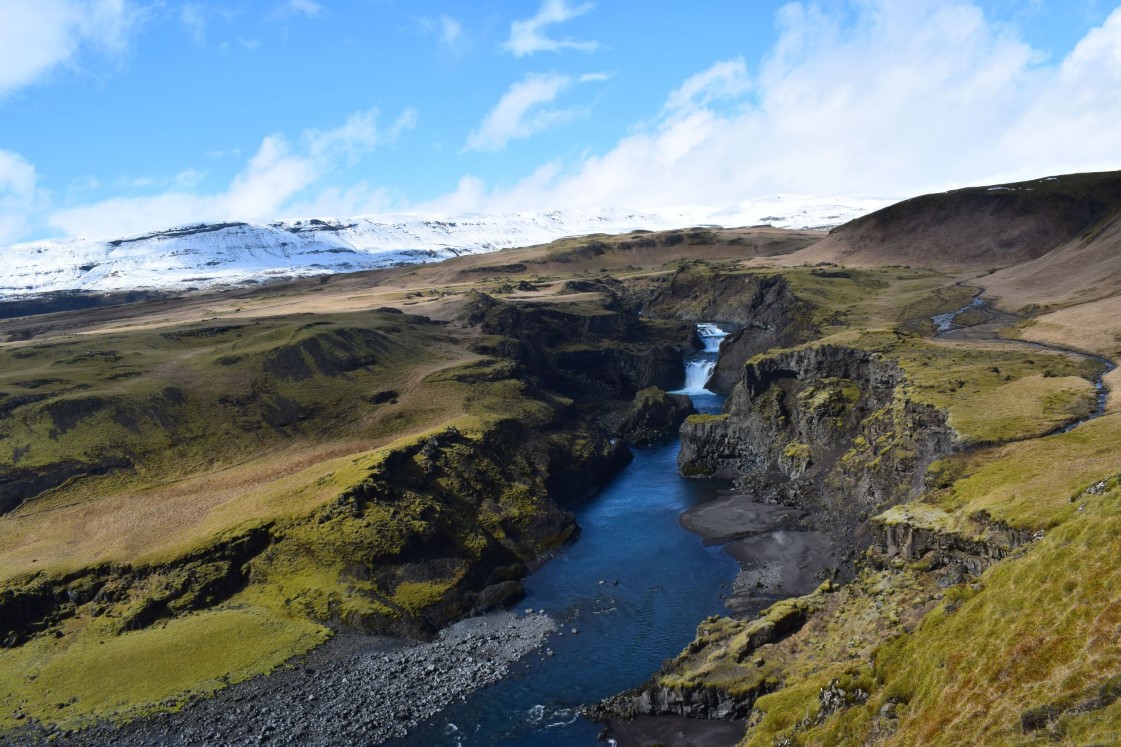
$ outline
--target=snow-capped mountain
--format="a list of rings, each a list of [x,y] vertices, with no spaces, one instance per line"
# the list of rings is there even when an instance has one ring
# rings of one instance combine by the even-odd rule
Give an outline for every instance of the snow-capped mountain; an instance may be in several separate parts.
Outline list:
[[[878,198],[838,198],[815,195],[791,194],[778,194],[763,197],[751,198],[725,209],[713,210],[709,208],[681,207],[674,209],[662,209],[657,213],[677,222],[691,225],[702,224],[713,224],[728,227],[768,224],[777,228],[798,229],[830,229],[891,204],[897,200]]]
[[[272,279],[349,272],[446,259],[456,256],[544,243],[565,237],[601,233],[625,233],[636,229],[659,230],[703,224],[734,226],[766,223],[785,228],[828,228],[883,206],[887,201],[833,200],[817,197],[782,195],[749,200],[725,211],[679,208],[650,213],[614,209],[576,210],[488,215],[377,215],[342,220],[321,218],[260,224],[237,222],[195,224],[110,240],[72,239],[34,241],[0,248],[0,298],[16,298],[61,291],[106,292],[140,290],[178,290],[224,286]]]
[[[438,261],[456,256],[548,242],[562,237],[600,233],[623,233],[638,229],[656,230],[675,227],[673,223],[653,214],[605,209],[601,210],[461,216],[371,216],[343,220],[315,219],[258,224],[235,222],[190,225],[107,241],[82,239],[46,240],[13,245],[0,250],[0,296],[9,298],[49,292],[77,290],[100,292],[146,289],[177,290],[235,284],[258,280],[366,270],[412,263]]]

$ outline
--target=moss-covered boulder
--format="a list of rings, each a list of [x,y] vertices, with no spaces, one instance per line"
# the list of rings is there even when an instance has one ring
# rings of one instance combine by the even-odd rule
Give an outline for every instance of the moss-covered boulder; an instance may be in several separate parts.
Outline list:
[[[657,387],[649,387],[639,391],[617,427],[617,432],[621,438],[638,446],[642,446],[670,440],[675,437],[684,419],[695,412],[691,399],[685,395],[668,393]]]

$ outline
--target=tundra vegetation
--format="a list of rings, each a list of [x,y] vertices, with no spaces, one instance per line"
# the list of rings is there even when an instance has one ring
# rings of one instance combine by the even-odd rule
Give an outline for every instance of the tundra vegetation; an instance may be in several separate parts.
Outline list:
[[[614,436],[646,443],[673,432],[691,408],[663,391],[680,383],[682,354],[692,350],[692,324],[675,318],[644,318],[638,313],[644,288],[631,293],[625,282],[670,276],[682,259],[731,258],[799,249],[817,235],[762,229],[716,235],[709,231],[581,239],[437,265],[316,279],[0,322],[0,461],[0,730],[33,721],[70,729],[100,718],[123,720],[170,708],[278,667],[343,629],[426,638],[452,619],[512,602],[521,593],[520,578],[578,529],[564,504],[595,488],[628,461],[626,449]]]
[[[1119,174],[1077,175],[993,190],[965,190],[911,200],[845,226],[806,250],[740,269],[783,277],[801,301],[802,337],[749,353],[724,416],[687,420],[683,468],[702,472],[719,467],[738,469],[743,485],[765,493],[769,478],[802,485],[769,494],[842,524],[848,518],[861,526],[851,578],[776,604],[750,619],[710,618],[699,626],[696,640],[641,688],[604,703],[607,712],[632,713],[655,693],[665,712],[745,718],[743,745],[1112,744],[1121,732],[1118,575],[1121,546],[1121,421],[1108,362],[1118,360],[1116,259]],[[953,278],[914,302],[899,302],[900,277],[919,279],[931,272]],[[987,302],[955,317],[955,332],[937,336],[928,316],[962,307],[980,291]],[[767,451],[735,440],[765,425],[777,440]],[[883,365],[867,366],[867,352]],[[889,390],[877,400],[868,389]],[[924,454],[921,443],[941,443]]]
[[[683,472],[732,471],[745,489],[804,508],[812,526],[833,528],[847,555],[844,576],[748,618],[716,617],[700,622],[696,640],[641,688],[677,714],[702,695],[744,721],[744,745],[1094,744],[1115,742],[1121,726],[1118,648],[1121,535],[1121,411],[1114,396],[1100,408],[1099,389],[1119,381],[1105,363],[1121,354],[1117,282],[1081,283],[1087,257],[1114,279],[1118,175],[1063,177],[1037,189],[963,190],[906,202],[824,235],[764,228],[590,237],[442,263],[0,322],[3,481],[0,485],[0,682],[0,730],[30,717],[70,727],[98,718],[131,719],[271,670],[344,628],[424,637],[449,620],[516,599],[525,572],[576,531],[564,503],[607,479],[627,458],[613,439],[629,423],[650,441],[653,407],[684,417],[660,391],[675,387],[694,321],[717,321],[732,326],[715,379],[732,395],[723,415],[692,415],[683,424]],[[989,303],[957,318],[964,331],[938,335],[930,317],[964,307],[983,290]],[[605,706],[634,713],[632,692]]]

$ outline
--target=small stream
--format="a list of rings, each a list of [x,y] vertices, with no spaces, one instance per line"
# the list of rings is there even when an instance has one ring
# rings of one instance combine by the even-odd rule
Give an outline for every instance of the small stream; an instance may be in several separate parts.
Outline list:
[[[1022,346],[1040,350],[1074,355],[1099,362],[1104,368],[1093,382],[1097,395],[1096,407],[1089,415],[1056,429],[1052,434],[1069,432],[1084,423],[1102,416],[1107,412],[1110,391],[1104,384],[1104,377],[1117,368],[1116,362],[1099,355],[1072,348],[1033,341],[1001,338],[994,329],[988,334],[976,336],[977,340],[996,342]],[[970,303],[956,310],[931,317],[936,329],[935,339],[956,339],[958,334],[973,329],[985,329],[1002,316],[1012,320],[1017,320],[1022,318],[1006,312],[999,312],[992,308],[982,297],[984,291],[980,291],[971,299]],[[966,327],[956,324],[957,317],[971,310],[979,310],[990,316],[990,321],[975,327]]]
[[[559,622],[562,632],[552,636],[541,651],[520,661],[504,681],[479,691],[392,744],[413,747],[572,747],[602,745],[596,738],[603,727],[578,716],[578,708],[642,683],[693,640],[697,624],[709,615],[727,612],[722,597],[729,593],[738,568],[736,561],[718,547],[708,547],[678,523],[681,513],[709,499],[728,484],[724,481],[683,479],[675,469],[679,440],[669,444],[636,450],[633,462],[596,496],[575,509],[581,537],[525,580],[527,596],[517,607],[519,611],[546,612]],[[724,398],[703,388],[713,370],[724,332],[714,325],[697,326],[705,349],[686,362],[686,388],[699,412],[720,412]]]

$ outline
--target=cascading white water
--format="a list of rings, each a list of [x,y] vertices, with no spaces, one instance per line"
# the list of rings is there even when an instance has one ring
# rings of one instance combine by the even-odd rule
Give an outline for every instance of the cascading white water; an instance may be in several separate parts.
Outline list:
[[[716,325],[709,323],[702,323],[697,325],[697,333],[704,346],[701,352],[685,361],[685,382],[683,388],[675,392],[690,395],[713,394],[705,388],[715,369],[721,342],[728,334]]]
[[[707,353],[718,353],[722,341],[727,337],[729,333],[722,330],[715,324],[705,323],[697,324],[697,332],[704,346],[703,350]]]
[[[716,360],[696,359],[685,362],[685,381],[684,386],[678,393],[691,394],[700,394],[708,391],[705,387],[714,372],[716,364]]]

